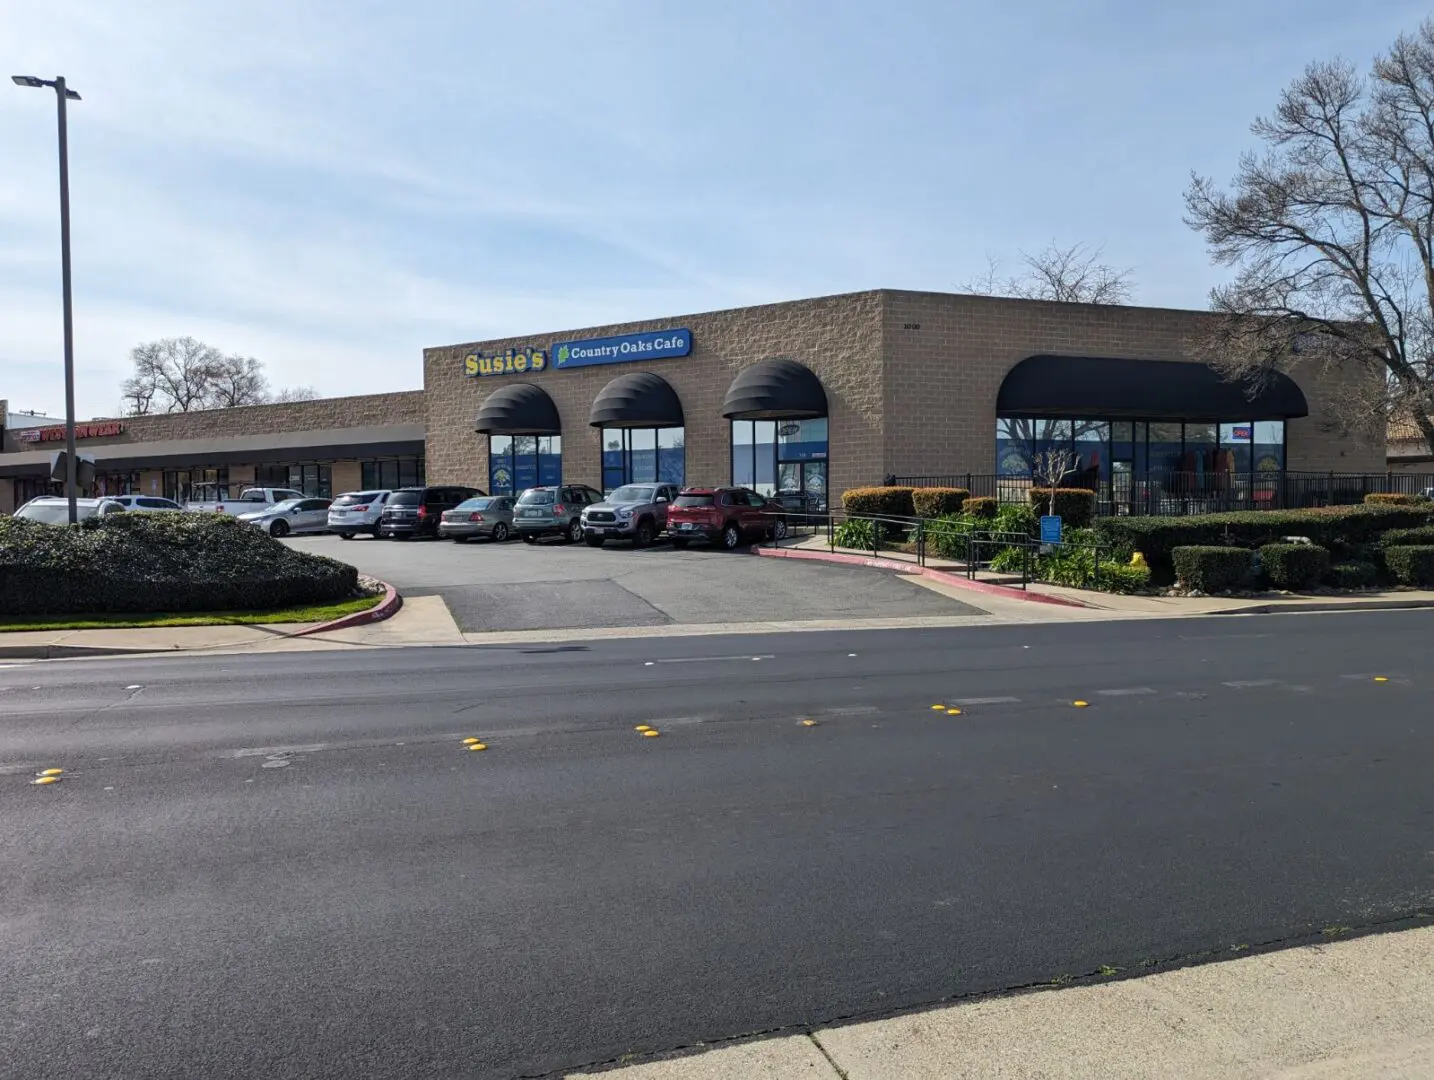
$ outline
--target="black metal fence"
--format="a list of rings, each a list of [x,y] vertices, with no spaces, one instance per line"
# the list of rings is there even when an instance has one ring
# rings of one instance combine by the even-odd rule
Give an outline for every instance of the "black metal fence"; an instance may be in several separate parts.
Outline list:
[[[1148,474],[1145,478],[1117,474],[1107,481],[1067,480],[1062,486],[1088,488],[1096,494],[1096,512],[1102,516],[1141,515],[1187,515],[1239,510],[1287,509],[1360,504],[1368,494],[1420,494],[1434,491],[1434,474],[1388,472],[1380,474],[1285,472],[1224,473],[1165,472]],[[886,483],[916,487],[954,487],[967,489],[973,497],[993,497],[1003,504],[1027,504],[1032,481],[1029,477],[967,473],[961,474],[886,477]]]

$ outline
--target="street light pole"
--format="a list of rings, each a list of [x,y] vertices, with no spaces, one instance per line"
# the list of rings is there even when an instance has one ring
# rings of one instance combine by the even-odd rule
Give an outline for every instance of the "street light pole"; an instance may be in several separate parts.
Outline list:
[[[64,365],[66,415],[66,469],[65,484],[69,521],[72,525],[78,521],[77,496],[77,470],[75,420],[73,327],[67,130],[67,100],[80,100],[80,95],[67,87],[63,75],[51,81],[32,76],[13,76],[11,80],[18,85],[32,87],[54,87],[57,99],[61,234]]]

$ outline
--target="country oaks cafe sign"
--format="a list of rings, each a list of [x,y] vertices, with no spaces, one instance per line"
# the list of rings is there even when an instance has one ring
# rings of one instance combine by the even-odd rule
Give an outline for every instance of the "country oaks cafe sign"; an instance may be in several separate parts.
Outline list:
[[[125,430],[122,421],[106,421],[95,423],[75,424],[75,434],[77,439],[108,437],[120,435]],[[38,443],[64,441],[66,437],[66,429],[63,425],[51,427],[22,429],[15,432],[16,439],[21,442]]]
[[[549,368],[566,369],[637,361],[689,356],[692,350],[692,332],[684,328],[605,338],[556,342],[547,349],[529,346],[492,352],[470,352],[463,357],[464,374],[468,377],[482,377],[540,372]]]

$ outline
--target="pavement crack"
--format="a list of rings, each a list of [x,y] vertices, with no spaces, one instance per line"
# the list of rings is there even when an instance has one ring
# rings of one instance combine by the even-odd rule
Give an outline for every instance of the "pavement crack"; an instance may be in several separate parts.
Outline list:
[[[814,1032],[808,1032],[808,1038],[831,1067],[840,1080],[850,1080],[846,1071],[838,1064],[825,1047]]]
[[[86,712],[79,716],[68,725],[69,730],[75,728],[88,721],[94,719],[115,708],[131,704],[139,696],[144,692],[144,686],[138,686],[131,690],[127,690],[123,698],[109,702],[104,705]]]

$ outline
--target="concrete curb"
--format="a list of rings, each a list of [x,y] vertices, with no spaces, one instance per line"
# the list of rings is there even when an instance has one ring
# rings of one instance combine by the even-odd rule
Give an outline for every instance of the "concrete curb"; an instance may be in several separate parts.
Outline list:
[[[386,591],[384,599],[377,605],[369,609],[351,614],[286,636],[296,638],[343,630],[384,620],[394,616],[402,605],[402,598],[391,584],[383,583]]]
[[[1406,610],[1434,608],[1434,600],[1336,600],[1307,603],[1263,603],[1219,609],[1202,613],[1209,615],[1284,614],[1291,613],[1366,610]]]
[[[915,576],[920,576],[952,587],[1014,600],[1088,609],[1097,606],[1072,599],[1031,592],[990,583],[973,581],[959,575],[895,560],[833,552],[760,547],[755,545],[750,549],[753,554],[766,557],[792,558],[882,569]]]
[[[53,645],[0,645],[0,660],[43,660],[76,658],[113,657],[129,655],[147,655],[181,653],[187,651],[176,647],[164,649],[147,648]]]

